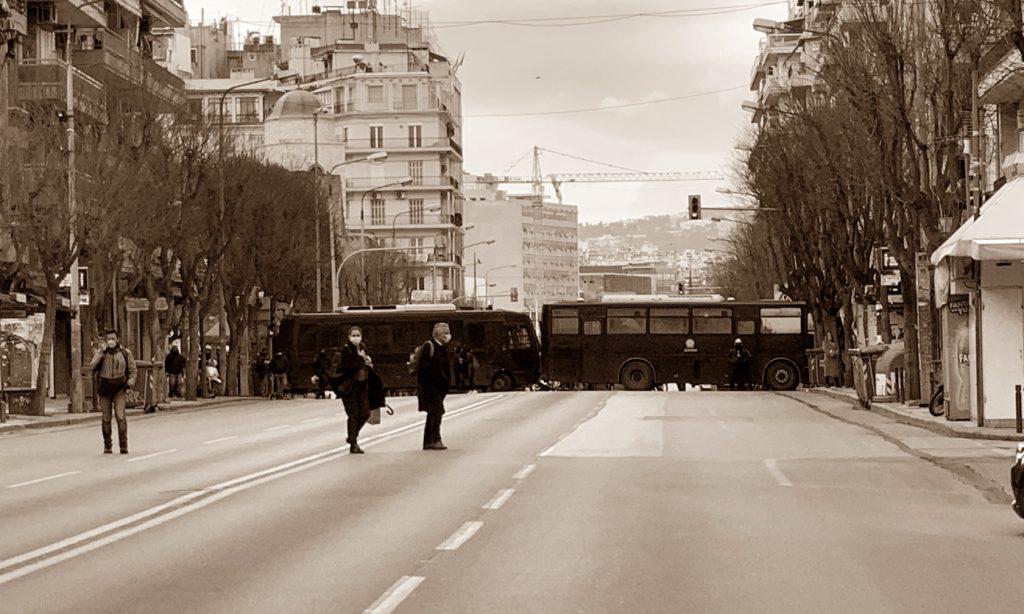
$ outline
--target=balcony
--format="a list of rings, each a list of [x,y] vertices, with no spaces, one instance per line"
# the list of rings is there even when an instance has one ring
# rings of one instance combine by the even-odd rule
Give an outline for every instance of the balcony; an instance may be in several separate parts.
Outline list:
[[[451,137],[425,137],[417,139],[404,135],[399,137],[387,137],[383,139],[347,139],[346,144],[351,153],[370,153],[375,151],[386,150],[390,152],[415,151],[453,151],[462,157],[462,149]]]
[[[413,183],[406,185],[390,185],[383,190],[396,191],[439,190],[458,189],[459,181],[449,176],[436,176],[413,178]],[[365,191],[389,184],[396,184],[406,177],[367,177],[347,178],[346,183],[347,189],[353,191]]]
[[[150,17],[151,23],[155,26],[176,27],[176,28],[188,26],[188,19],[186,10],[181,0],[143,0],[143,12]]]
[[[67,65],[61,60],[45,60],[25,59],[18,64],[18,99],[23,100],[64,106],[66,102]],[[106,117],[106,102],[104,86],[99,82],[77,68],[72,68],[74,81],[75,101],[76,112],[98,121],[104,121]]]
[[[74,56],[73,63],[97,80],[118,90],[128,90],[138,86],[143,86],[148,93],[173,106],[184,106],[185,102],[183,81],[169,72],[124,39],[109,31],[105,31],[102,39],[90,44],[78,45],[73,49]]]

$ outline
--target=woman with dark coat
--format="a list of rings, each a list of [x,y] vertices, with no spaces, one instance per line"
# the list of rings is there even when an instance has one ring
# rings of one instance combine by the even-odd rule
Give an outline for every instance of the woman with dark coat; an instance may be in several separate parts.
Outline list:
[[[348,332],[348,341],[341,349],[338,392],[341,397],[348,418],[347,423],[348,437],[346,441],[350,444],[350,454],[364,454],[357,441],[360,430],[370,417],[370,382],[372,374],[372,361],[362,342],[362,330],[354,325]]]

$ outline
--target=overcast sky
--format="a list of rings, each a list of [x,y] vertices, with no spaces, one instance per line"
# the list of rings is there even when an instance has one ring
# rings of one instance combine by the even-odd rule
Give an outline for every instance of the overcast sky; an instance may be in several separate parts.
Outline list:
[[[737,140],[750,125],[750,116],[740,109],[740,103],[754,95],[746,90],[760,35],[750,28],[754,17],[784,18],[786,3],[756,0],[414,0],[414,8],[428,10],[444,50],[454,58],[465,52],[465,61],[459,72],[463,93],[465,171],[503,173],[534,145],[633,169],[652,171],[729,170]],[[687,184],[651,182],[640,184],[592,184],[564,187],[565,202],[579,205],[581,223],[683,211],[688,193],[702,193],[705,206],[726,203],[726,197],[715,192],[715,183]],[[240,20],[239,29],[272,32],[271,18],[281,10],[281,0],[184,0],[191,19],[198,22],[202,8],[208,21],[223,15]],[[618,15],[626,13],[675,11],[681,9],[706,9],[723,14],[700,16],[644,17],[571,27],[484,25],[452,27],[451,21]],[[490,114],[546,112],[610,106],[727,89],[731,91],[688,99],[613,110],[520,117],[471,117]],[[543,172],[597,172],[612,169],[544,153],[542,163]],[[508,172],[529,176],[532,162],[529,156]],[[315,3],[291,0],[294,13]]]

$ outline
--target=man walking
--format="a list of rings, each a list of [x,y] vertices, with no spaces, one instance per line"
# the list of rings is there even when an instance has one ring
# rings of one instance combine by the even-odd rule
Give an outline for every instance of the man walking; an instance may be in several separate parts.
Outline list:
[[[282,352],[276,352],[270,362],[269,367],[272,379],[273,385],[272,399],[284,399],[288,386],[288,380],[289,362]]]
[[[182,397],[184,371],[187,365],[187,360],[181,354],[177,346],[172,346],[167,356],[166,356],[164,365],[168,380],[168,392],[169,396],[178,398]]]
[[[117,419],[120,454],[128,454],[126,408],[126,392],[135,385],[137,370],[134,359],[130,351],[120,345],[116,331],[110,330],[105,335],[105,346],[96,352],[91,362],[91,368],[96,377],[96,393],[102,417],[102,431],[104,442],[104,454],[112,454],[112,417]]]
[[[433,329],[432,339],[418,349],[417,373],[417,394],[419,411],[427,413],[423,444],[423,450],[447,450],[441,439],[440,429],[444,410],[444,401],[449,389],[451,373],[447,347],[452,338],[448,323],[436,323]]]

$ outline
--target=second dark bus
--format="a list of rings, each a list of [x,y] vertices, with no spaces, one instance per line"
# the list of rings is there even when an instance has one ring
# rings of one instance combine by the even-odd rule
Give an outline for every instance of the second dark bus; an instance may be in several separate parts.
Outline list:
[[[274,344],[274,352],[282,351],[290,361],[289,383],[292,393],[313,392],[314,361],[320,349],[335,350],[347,341],[347,330],[354,325],[360,326],[375,367],[389,390],[410,390],[416,387],[415,377],[408,373],[407,363],[411,352],[430,338],[435,322],[446,322],[451,326],[452,338],[449,354],[453,359],[458,347],[470,349],[474,359],[473,380],[463,388],[502,391],[533,386],[538,382],[540,369],[539,342],[530,320],[525,314],[498,310],[457,310],[451,305],[400,305],[366,308],[352,308],[336,313],[292,314],[284,318]],[[453,390],[456,383],[453,370]]]
[[[736,337],[742,339],[751,356],[751,371],[753,382],[772,390],[793,390],[800,384],[807,369],[806,350],[812,346],[805,304],[780,301],[739,302],[733,301],[696,301],[680,297],[668,297],[662,300],[634,300],[615,302],[581,302],[544,305],[541,336],[545,380],[566,384],[607,385],[621,384],[626,390],[647,390],[662,384],[727,386],[731,369],[727,357]]]

